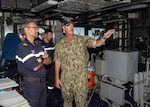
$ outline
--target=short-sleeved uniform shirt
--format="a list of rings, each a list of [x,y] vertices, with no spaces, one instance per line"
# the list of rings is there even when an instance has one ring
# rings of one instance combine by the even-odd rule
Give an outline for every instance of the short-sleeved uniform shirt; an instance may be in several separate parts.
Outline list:
[[[22,76],[31,77],[45,77],[46,75],[46,71],[44,66],[37,71],[36,72],[32,70],[37,66],[38,66],[39,63],[37,62],[37,58],[42,57],[42,56],[44,53],[44,48],[43,50],[42,46],[38,45],[34,44],[36,45],[32,45],[26,38],[22,43],[19,44],[16,55],[16,59],[18,67],[18,70]]]
[[[55,60],[59,61],[61,65],[61,68],[62,72],[65,71],[72,72],[80,70],[83,68],[85,69],[87,66],[87,47],[92,47],[93,45],[94,39],[91,38],[87,36],[82,36],[74,35],[74,37],[71,42],[67,42],[65,37],[60,40],[55,46],[55,51],[54,56]]]

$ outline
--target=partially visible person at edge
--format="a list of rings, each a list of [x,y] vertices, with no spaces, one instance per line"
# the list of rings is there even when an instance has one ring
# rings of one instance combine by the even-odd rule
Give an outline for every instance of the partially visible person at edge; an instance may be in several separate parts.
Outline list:
[[[55,44],[53,42],[53,31],[50,29],[45,29],[45,36],[43,36],[42,42],[42,46],[44,49],[49,55],[52,61],[52,63],[49,65],[45,65],[45,66],[47,73],[47,80],[48,94],[48,101],[52,102],[53,103],[56,101],[54,87],[55,81],[54,83],[55,77],[54,73],[55,75],[54,66],[55,68],[54,64],[54,60],[53,62],[54,57],[53,58],[54,54]]]
[[[23,40],[24,42],[25,37],[23,32],[21,28],[20,28],[18,32],[18,35],[22,42]]]
[[[112,29],[109,30],[105,33],[104,33],[103,37],[97,40],[91,38],[87,36],[79,36],[74,34],[74,25],[71,19],[66,17],[67,18],[63,18],[62,23],[63,24],[62,27],[64,33],[65,31],[65,36],[56,44],[55,45],[55,51],[54,55],[55,63],[55,84],[57,88],[61,88],[63,100],[64,100],[63,107],[72,107],[72,102],[74,98],[76,106],[77,107],[87,107],[88,105],[87,101],[88,87],[88,82],[87,63],[87,47],[93,47],[93,48],[101,46],[114,32],[116,30]],[[60,71],[60,67],[61,69],[61,77],[59,77]]]
[[[47,107],[47,94],[46,75],[46,71],[44,65],[47,65],[51,63],[52,62],[47,53],[43,50],[42,46],[38,45],[34,43],[34,39],[38,36],[38,27],[35,21],[29,21],[27,22],[26,22],[22,25],[23,31],[25,35],[25,40],[21,43],[19,44],[16,55],[16,59],[18,67],[18,70],[23,77],[22,87],[24,96],[28,101],[32,107]]]
[[[43,39],[46,34],[45,30],[47,29],[43,28],[39,28],[39,32],[37,37],[36,37],[34,41],[36,43],[34,44],[42,45],[42,43]]]

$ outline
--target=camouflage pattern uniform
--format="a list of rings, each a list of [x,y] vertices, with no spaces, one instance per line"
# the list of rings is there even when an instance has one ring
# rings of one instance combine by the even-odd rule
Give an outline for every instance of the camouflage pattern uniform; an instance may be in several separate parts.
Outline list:
[[[92,47],[94,41],[95,40],[87,36],[82,37],[82,36],[73,35],[75,36],[71,42],[67,42],[65,38],[65,37],[59,41],[56,45],[55,50],[55,60],[59,61],[61,65],[61,77],[62,87],[61,92],[62,90],[62,96],[64,100],[64,107],[72,107],[72,101],[74,97],[75,99],[76,107],[86,107],[87,105],[87,104],[88,83],[87,63],[87,59],[88,61],[87,54],[87,47]]]

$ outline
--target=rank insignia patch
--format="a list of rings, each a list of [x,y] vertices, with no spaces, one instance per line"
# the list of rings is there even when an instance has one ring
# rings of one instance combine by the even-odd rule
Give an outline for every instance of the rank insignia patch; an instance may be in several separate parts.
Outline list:
[[[29,45],[25,42],[24,41],[23,46],[27,46]]]

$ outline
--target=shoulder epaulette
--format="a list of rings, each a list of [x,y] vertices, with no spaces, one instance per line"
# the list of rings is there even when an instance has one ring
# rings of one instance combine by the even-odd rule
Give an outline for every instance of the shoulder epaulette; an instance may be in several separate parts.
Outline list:
[[[25,42],[24,41],[23,46],[27,46],[29,45]]]

